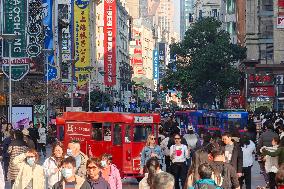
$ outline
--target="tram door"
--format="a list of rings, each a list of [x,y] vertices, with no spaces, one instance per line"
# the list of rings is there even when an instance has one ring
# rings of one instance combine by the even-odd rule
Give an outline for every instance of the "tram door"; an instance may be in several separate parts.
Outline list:
[[[132,128],[130,124],[125,124],[123,125],[122,140],[123,145],[122,154],[122,159],[121,157],[123,164],[123,172],[127,174],[128,173],[133,173],[133,163],[132,159],[133,155],[133,149],[132,145],[133,139],[133,133]]]
[[[111,153],[113,157],[113,163],[119,167],[119,168],[123,167],[122,154],[123,149],[122,138],[122,132],[124,125],[121,123],[113,123],[112,126],[112,142]]]

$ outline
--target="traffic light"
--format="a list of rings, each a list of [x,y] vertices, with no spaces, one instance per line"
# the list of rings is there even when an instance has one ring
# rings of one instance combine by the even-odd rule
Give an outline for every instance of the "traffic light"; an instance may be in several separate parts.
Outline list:
[[[4,94],[0,94],[0,105],[2,106],[6,105],[6,96]]]

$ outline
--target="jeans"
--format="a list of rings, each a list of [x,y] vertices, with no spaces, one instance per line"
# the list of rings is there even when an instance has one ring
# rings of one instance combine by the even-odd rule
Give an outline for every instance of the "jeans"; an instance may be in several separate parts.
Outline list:
[[[38,151],[40,156],[41,151],[42,151],[44,156],[46,156],[46,144],[42,143],[38,143]]]
[[[170,173],[170,171],[171,161],[170,156],[165,156],[165,162],[166,168],[166,172]]]
[[[276,187],[276,180],[275,182],[276,173],[270,172],[268,173],[269,181],[269,188],[271,189],[275,189]]]
[[[251,170],[252,166],[248,166],[250,167],[243,167],[243,175],[240,179],[240,185],[242,189],[244,179],[245,181],[245,183],[246,189],[251,189]]]
[[[172,163],[171,168],[171,174],[174,176],[175,180],[175,189],[180,189],[179,180],[180,178],[181,180],[181,184],[183,189],[184,187],[187,173],[187,169],[186,162],[181,162],[179,163]]]

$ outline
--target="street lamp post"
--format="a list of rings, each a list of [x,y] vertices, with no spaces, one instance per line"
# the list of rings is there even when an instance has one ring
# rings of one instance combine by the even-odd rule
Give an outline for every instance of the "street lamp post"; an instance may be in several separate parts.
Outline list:
[[[12,56],[11,53],[12,44],[15,39],[18,36],[15,34],[1,34],[0,37],[7,40],[9,47],[9,104],[8,119],[9,123],[12,123],[12,75],[11,71],[12,73],[11,56]]]
[[[74,96],[73,92],[74,88],[73,84],[75,83],[73,83],[74,77],[74,64],[80,59],[76,58],[78,59],[73,59],[67,60],[69,66],[70,64],[71,66],[71,111],[73,111],[74,103]]]
[[[46,66],[45,70],[46,76],[46,86],[47,84],[46,89],[46,128],[48,127],[49,119],[49,71],[48,67],[49,63],[48,60],[48,56],[54,51],[51,49],[43,49],[42,52],[44,53],[46,61]]]
[[[88,81],[89,79],[88,84],[88,110],[90,113],[91,109],[91,73],[89,73],[89,76]]]

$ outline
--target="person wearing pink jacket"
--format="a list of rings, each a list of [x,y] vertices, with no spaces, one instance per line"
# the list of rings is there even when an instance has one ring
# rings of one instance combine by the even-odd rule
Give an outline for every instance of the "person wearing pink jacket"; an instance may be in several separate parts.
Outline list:
[[[102,176],[109,184],[111,189],[122,189],[122,185],[120,173],[116,165],[112,164],[112,155],[108,154],[104,154],[102,155],[101,166],[104,168],[100,171],[102,172]]]

